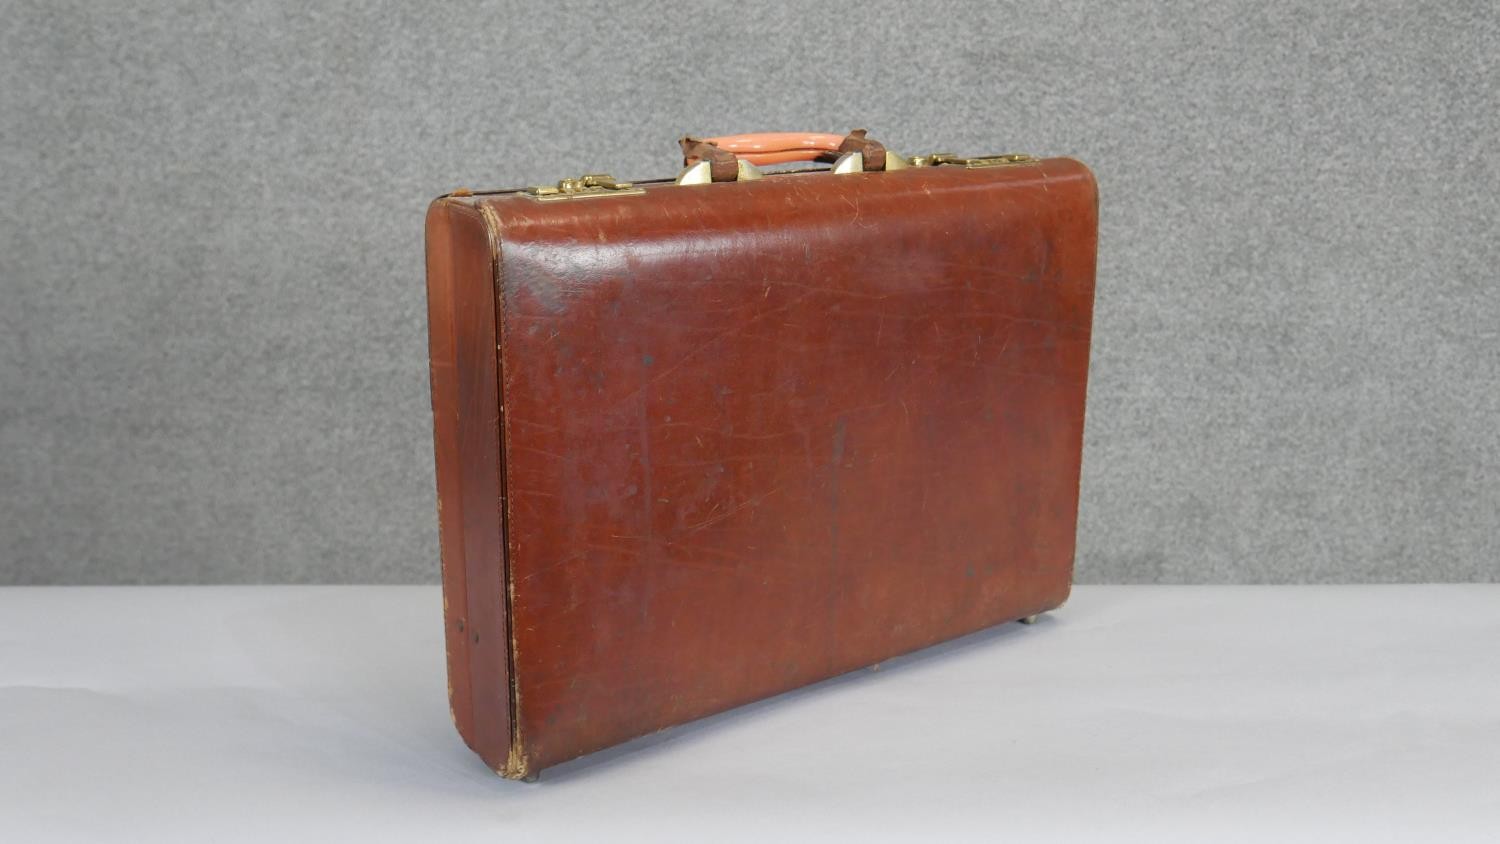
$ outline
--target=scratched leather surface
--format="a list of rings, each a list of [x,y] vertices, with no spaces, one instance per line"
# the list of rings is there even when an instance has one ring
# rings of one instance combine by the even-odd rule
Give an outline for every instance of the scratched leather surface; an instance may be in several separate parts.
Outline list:
[[[515,195],[448,200],[478,209],[496,231],[504,509],[515,697],[513,753],[476,748],[517,776],[621,741],[1060,604],[1068,594],[1073,557],[1096,244],[1096,188],[1082,164],[1055,158],[1040,165],[967,170],[950,166],[848,176],[817,174],[694,187],[653,186],[646,196],[541,203]]]

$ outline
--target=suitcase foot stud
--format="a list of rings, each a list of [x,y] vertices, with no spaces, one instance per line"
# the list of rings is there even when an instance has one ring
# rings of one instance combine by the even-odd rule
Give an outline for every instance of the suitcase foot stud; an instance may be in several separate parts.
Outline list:
[[[1035,625],[1039,619],[1039,615],[1028,615],[1017,620],[1022,624],[1029,625]]]

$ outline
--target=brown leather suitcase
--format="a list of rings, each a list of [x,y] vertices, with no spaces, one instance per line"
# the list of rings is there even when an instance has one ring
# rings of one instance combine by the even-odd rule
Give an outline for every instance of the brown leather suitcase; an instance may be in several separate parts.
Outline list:
[[[551,188],[448,194],[431,204],[426,225],[431,367],[448,660],[453,718],[465,741],[498,773],[518,779],[591,751],[1062,604],[1070,591],[1095,269],[1097,202],[1093,176],[1077,161],[1019,156],[899,156],[856,131],[848,136],[778,135],[683,141],[689,167],[679,179],[627,184],[599,175],[566,180]],[[753,163],[814,159],[833,165],[789,174],[764,173]]]

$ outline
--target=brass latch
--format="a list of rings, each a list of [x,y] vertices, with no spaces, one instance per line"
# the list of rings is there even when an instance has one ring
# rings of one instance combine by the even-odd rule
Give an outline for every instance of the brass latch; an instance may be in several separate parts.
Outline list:
[[[951,153],[933,153],[925,155],[919,155],[911,157],[911,164],[916,167],[927,166],[952,165],[973,168],[1021,165],[1038,163],[1039,159],[1030,155],[1017,153],[964,158]]]
[[[549,201],[614,196],[643,195],[645,191],[629,182],[619,182],[607,174],[589,174],[578,177],[562,179],[554,186],[539,186],[528,188],[523,194],[539,201]]]

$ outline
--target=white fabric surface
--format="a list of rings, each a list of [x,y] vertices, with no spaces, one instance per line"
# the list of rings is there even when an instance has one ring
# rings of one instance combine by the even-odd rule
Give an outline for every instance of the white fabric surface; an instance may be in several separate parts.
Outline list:
[[[496,841],[955,840],[1256,841],[1500,841],[1500,585],[1323,587],[1079,587],[1068,605],[1033,627],[1010,625],[549,770],[537,785],[504,781],[487,771],[458,740],[447,715],[438,590],[431,587],[0,588],[0,841]]]

